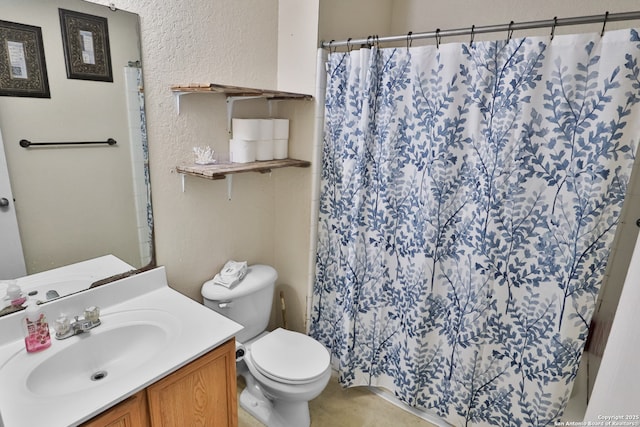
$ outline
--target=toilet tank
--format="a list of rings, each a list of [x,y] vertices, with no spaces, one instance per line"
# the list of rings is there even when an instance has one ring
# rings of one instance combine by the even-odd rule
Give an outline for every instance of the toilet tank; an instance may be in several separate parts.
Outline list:
[[[266,265],[253,265],[248,267],[246,275],[241,281],[231,288],[216,284],[211,280],[204,283],[201,291],[203,298],[204,305],[240,324],[245,328],[236,335],[237,342],[245,342],[265,331],[269,322],[273,300],[273,295],[277,272],[273,267]]]

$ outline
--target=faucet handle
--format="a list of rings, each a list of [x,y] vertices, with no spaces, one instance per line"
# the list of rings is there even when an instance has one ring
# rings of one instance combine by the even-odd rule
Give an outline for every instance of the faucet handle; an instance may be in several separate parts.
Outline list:
[[[99,307],[95,306],[91,306],[91,307],[86,308],[84,312],[84,319],[94,323],[99,321],[100,310]]]
[[[55,319],[54,324],[54,329],[59,337],[60,336],[61,336],[69,332],[69,331],[71,327],[71,322],[68,316],[64,314],[61,314]]]

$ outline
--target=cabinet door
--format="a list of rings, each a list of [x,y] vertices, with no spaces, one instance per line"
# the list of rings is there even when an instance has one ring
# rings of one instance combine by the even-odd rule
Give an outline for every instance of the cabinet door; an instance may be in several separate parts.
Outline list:
[[[147,409],[146,392],[142,390],[129,398],[110,409],[95,417],[81,426],[83,427],[149,427],[149,421]]]
[[[231,339],[224,344],[147,388],[147,392],[151,422],[153,427],[198,426],[207,427],[236,427],[238,422],[237,417],[236,375],[235,362],[235,340]]]

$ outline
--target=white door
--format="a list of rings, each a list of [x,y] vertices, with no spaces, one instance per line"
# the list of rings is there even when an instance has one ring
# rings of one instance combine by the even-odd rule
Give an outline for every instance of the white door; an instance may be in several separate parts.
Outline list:
[[[26,271],[24,259],[17,221],[14,203],[9,178],[2,136],[0,131],[0,280],[5,279],[12,279],[26,275]]]

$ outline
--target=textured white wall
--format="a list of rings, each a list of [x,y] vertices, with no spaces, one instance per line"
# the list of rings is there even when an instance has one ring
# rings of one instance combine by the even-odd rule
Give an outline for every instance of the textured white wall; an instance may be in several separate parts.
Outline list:
[[[286,291],[288,320],[291,329],[303,330],[304,306],[308,273],[310,169],[275,169],[271,175],[247,174],[233,175],[233,200],[227,201],[227,181],[212,181],[187,177],[185,194],[180,191],[180,178],[171,170],[179,163],[192,161],[191,148],[196,145],[211,145],[219,153],[227,153],[226,106],[222,95],[190,95],[181,100],[181,114],[177,115],[170,85],[184,83],[215,83],[303,92],[314,87],[315,76],[316,22],[313,17],[318,1],[309,1],[302,5],[291,3],[280,9],[277,0],[175,1],[158,2],[152,1],[114,0],[115,6],[140,14],[151,167],[152,189],[158,263],[166,266],[170,285],[193,299],[200,300],[200,285],[213,276],[228,259],[273,264],[279,272],[278,288]],[[306,123],[313,115],[313,102],[276,103],[271,104],[271,115],[291,118],[290,156],[310,160],[311,142],[305,131]],[[243,101],[236,104],[234,117],[265,117],[269,115],[269,105],[263,101]],[[275,299],[273,324],[280,324],[279,299]],[[94,0],[95,4],[110,4],[110,0]],[[279,80],[278,67],[287,76]],[[278,37],[279,31],[288,36]]]
[[[231,202],[226,200],[226,181],[211,181],[187,177],[185,194],[181,192],[179,175],[174,172],[175,165],[193,161],[192,146],[210,145],[218,152],[227,153],[226,110],[225,98],[219,95],[192,95],[182,98],[180,116],[170,87],[175,84],[202,83],[216,83],[268,88],[275,87],[277,62],[277,0],[232,1],[122,1],[113,1],[115,6],[136,13],[140,16],[153,203],[156,235],[157,262],[166,266],[172,287],[199,301],[201,284],[213,276],[228,259],[245,259],[251,262],[272,262],[273,228],[273,182],[267,177],[250,174],[234,176],[234,196]],[[266,114],[266,106],[254,101],[251,106],[240,105],[236,110],[238,115]],[[95,3],[108,4],[112,2],[99,0]]]
[[[278,15],[278,65],[277,86],[279,90],[310,94],[314,94],[315,84],[315,63],[317,40],[317,31],[319,0],[279,0]]]
[[[365,38],[370,35],[391,35],[391,20],[394,4],[393,0],[321,0],[319,11],[319,40],[323,41],[340,40],[350,38]]]
[[[604,14],[607,10],[611,13],[638,10],[640,6],[637,0],[538,0],[534,2],[523,0],[482,0],[478,1],[460,0],[449,0],[445,2],[426,2],[419,0],[395,0],[391,28],[395,33],[402,34],[408,31],[418,32],[433,31],[438,28],[449,29],[498,24],[507,24],[512,20],[517,22],[553,19],[556,15],[559,18]],[[558,27],[555,34],[572,33],[583,31],[601,31],[601,24],[585,26]],[[536,30],[527,30],[521,33],[515,32],[514,37],[529,35],[550,35],[550,28]],[[620,24],[610,22],[606,28],[627,28],[630,22]],[[476,39],[496,39],[496,34],[478,35]],[[455,40],[447,37],[444,42]]]

